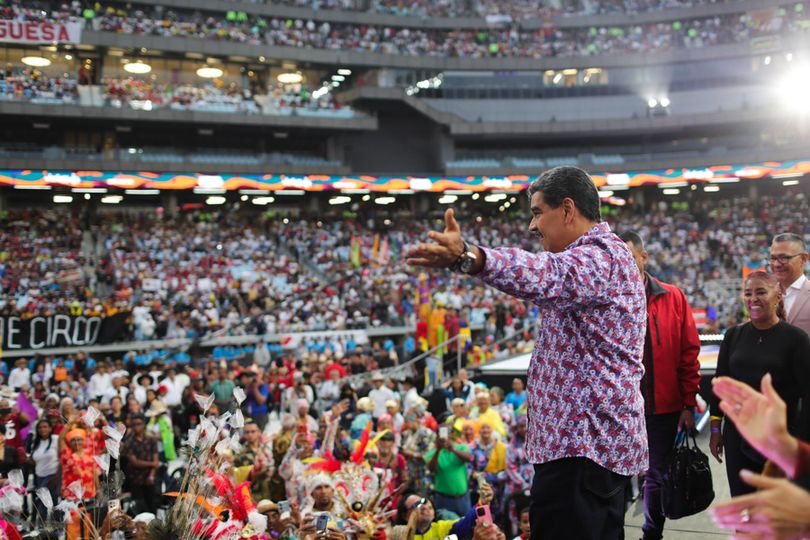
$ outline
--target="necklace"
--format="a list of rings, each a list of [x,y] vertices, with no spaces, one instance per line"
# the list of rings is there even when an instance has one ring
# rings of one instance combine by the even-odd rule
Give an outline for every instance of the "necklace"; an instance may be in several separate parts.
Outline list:
[[[762,344],[767,337],[772,333],[778,324],[778,323],[765,330],[761,330],[754,328],[757,333],[757,345]]]

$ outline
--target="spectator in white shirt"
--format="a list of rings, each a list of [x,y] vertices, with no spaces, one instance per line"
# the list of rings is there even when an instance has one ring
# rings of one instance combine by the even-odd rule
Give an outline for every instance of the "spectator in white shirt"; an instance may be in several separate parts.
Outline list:
[[[59,481],[57,475],[59,468],[59,462],[58,451],[59,447],[58,436],[53,434],[51,426],[47,419],[41,419],[36,426],[36,433],[28,450],[35,467],[35,489],[46,488],[50,493],[53,501],[58,501],[58,489]],[[38,517],[44,521],[47,516],[46,509],[38,497],[33,497]]]
[[[260,340],[257,345],[254,351],[253,360],[256,365],[264,369],[266,369],[269,364],[271,360],[270,352],[263,340]]]
[[[147,390],[152,388],[154,381],[151,375],[147,374],[144,374],[139,376],[137,380],[138,384],[135,388],[133,392],[134,397],[142,407],[146,404],[147,398]]]
[[[378,372],[373,375],[372,380],[375,388],[370,391],[368,396],[374,404],[373,418],[378,419],[382,414],[386,414],[386,402],[395,399],[393,391],[384,384],[385,380],[381,373]]]
[[[330,379],[322,383],[319,390],[319,398],[321,401],[321,407],[323,411],[329,410],[339,399],[341,391],[340,382],[340,372],[335,369],[329,371]]]
[[[410,376],[402,381],[402,388],[404,396],[403,399],[403,411],[407,412],[416,407],[421,399],[416,389],[414,381]]]
[[[25,387],[26,388],[30,388],[31,384],[31,373],[27,366],[27,362],[25,358],[21,358],[16,361],[16,366],[9,375],[8,384],[11,387],[16,391],[18,391]]]
[[[91,377],[88,386],[88,395],[90,399],[107,396],[112,388],[112,375],[110,372],[110,366],[105,363],[99,363],[97,366],[96,371]]]
[[[180,383],[177,379],[175,369],[171,368],[167,370],[167,377],[160,382],[159,389],[159,394],[161,386],[166,389],[166,393],[162,397],[162,401],[170,408],[179,406],[181,402],[182,392],[180,388]]]

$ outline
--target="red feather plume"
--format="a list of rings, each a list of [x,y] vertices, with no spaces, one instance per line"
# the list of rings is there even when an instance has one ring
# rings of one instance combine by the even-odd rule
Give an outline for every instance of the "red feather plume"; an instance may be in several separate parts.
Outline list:
[[[363,430],[361,438],[358,446],[351,456],[351,461],[354,463],[359,465],[363,463],[365,453],[369,442],[371,429],[372,429],[372,423],[373,422],[369,421],[365,429]]]
[[[343,464],[333,456],[331,452],[325,454],[321,460],[311,463],[307,468],[307,473],[324,472],[331,475],[340,469]]]

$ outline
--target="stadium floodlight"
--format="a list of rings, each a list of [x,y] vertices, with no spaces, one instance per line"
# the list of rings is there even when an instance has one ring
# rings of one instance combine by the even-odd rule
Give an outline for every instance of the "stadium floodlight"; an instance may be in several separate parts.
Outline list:
[[[362,199],[365,203],[371,199],[371,196],[367,194],[362,197]]]
[[[670,182],[668,183],[663,183],[658,185],[659,189],[673,188],[688,187],[688,182]]]
[[[394,197],[380,197],[374,200],[374,202],[379,205],[387,205],[396,202],[396,198]]]
[[[480,194],[478,193],[474,193],[472,196],[472,200],[478,200],[480,198]]]
[[[789,52],[790,53],[787,53],[785,57],[787,62],[791,62],[793,59],[793,54]]]
[[[649,98],[647,102],[648,107],[650,108],[654,108],[658,106],[658,101],[654,98]]]
[[[108,195],[101,198],[101,203],[106,204],[118,204],[123,200],[123,196],[119,195]]]
[[[718,192],[720,191],[720,187],[716,185],[706,185],[708,186],[704,186],[703,192]]]
[[[337,70],[338,75],[346,76],[350,76],[352,73],[352,71],[350,69],[346,68],[342,68]]]
[[[200,67],[196,72],[197,75],[202,78],[217,78],[221,77],[224,73],[222,69],[208,66]]]
[[[306,192],[303,190],[296,190],[292,189],[294,190],[277,190],[275,193],[279,195],[299,196],[303,196]]]
[[[160,194],[160,189],[126,189],[125,192],[128,195],[156,195]]]
[[[303,75],[299,72],[287,72],[285,73],[280,73],[277,77],[278,82],[284,84],[300,84],[303,80]]]
[[[346,204],[351,202],[351,197],[345,196],[337,196],[330,199],[329,199],[328,203],[331,205],[337,205]]]
[[[45,185],[14,185],[14,189],[23,190],[51,190],[53,186]]]
[[[765,66],[770,65],[772,58],[771,60],[771,55],[770,57],[769,55],[764,58],[764,64],[767,65]]]
[[[274,197],[268,196],[266,197],[257,197],[253,198],[251,202],[255,205],[266,205],[274,202],[275,201]]]
[[[69,195],[54,195],[53,198],[53,202],[59,204],[63,204],[70,203],[73,201],[73,197]]]
[[[29,66],[34,67],[46,67],[51,65],[51,60],[47,58],[40,56],[26,56],[21,59],[21,62]]]
[[[331,78],[332,81],[342,82],[345,81],[345,76],[339,75],[332,75]]]
[[[108,192],[107,188],[73,188],[70,190],[74,193],[95,194],[104,194]]]
[[[206,200],[206,204],[209,205],[221,205],[226,203],[227,202],[227,198],[222,196],[209,196]]]
[[[133,74],[144,74],[148,73],[152,71],[151,65],[145,63],[140,60],[136,62],[131,62],[124,65],[123,68],[126,71]]]
[[[439,198],[438,203],[441,204],[451,204],[457,201],[458,197],[459,196],[453,195],[444,195],[443,197]]]
[[[601,198],[606,198],[610,197],[614,195],[614,191],[608,190],[601,190],[599,191],[598,192],[598,196]]]
[[[789,73],[777,83],[776,88],[777,97],[784,107],[791,112],[805,114],[810,113],[810,100],[807,95],[807,89],[810,84],[810,66],[804,65],[798,65],[791,69]]]
[[[248,195],[268,195],[270,192],[270,190],[256,189],[241,189],[237,191],[241,194]]]
[[[659,99],[660,106],[665,108],[670,106],[670,101],[668,97],[666,96],[664,96]]]
[[[798,185],[799,184],[799,180],[784,180],[782,183],[782,185],[786,187]]]
[[[485,202],[498,202],[507,198],[506,194],[500,193],[502,194],[491,194],[484,197]]]
[[[773,174],[772,173],[771,178],[778,179],[795,178],[804,176],[804,173],[798,172],[794,172],[796,173],[789,173]]]
[[[678,195],[680,192],[680,190],[676,188],[672,188],[668,189],[665,189],[661,192],[665,195]]]

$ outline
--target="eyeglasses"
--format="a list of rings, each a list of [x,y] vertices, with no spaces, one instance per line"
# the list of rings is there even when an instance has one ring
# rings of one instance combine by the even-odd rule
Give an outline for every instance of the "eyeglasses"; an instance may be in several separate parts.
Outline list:
[[[422,498],[414,504],[408,509],[410,510],[414,510],[426,504],[427,503],[427,499],[426,498]]]
[[[789,263],[793,258],[802,256],[805,253],[799,253],[792,255],[781,255],[769,256],[769,260],[771,264],[778,263],[783,265]]]

